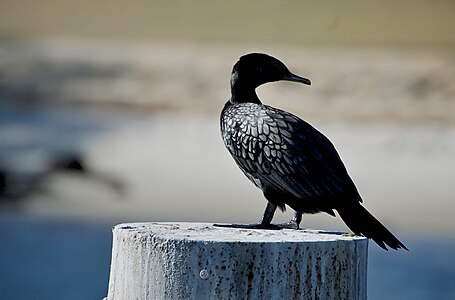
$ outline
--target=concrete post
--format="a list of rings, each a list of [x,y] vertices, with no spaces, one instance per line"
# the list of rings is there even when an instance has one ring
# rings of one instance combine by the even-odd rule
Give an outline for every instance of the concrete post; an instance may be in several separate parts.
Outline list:
[[[113,244],[111,270],[108,295],[108,300],[143,299],[366,299],[366,281],[368,240],[361,237],[345,237],[340,234],[310,230],[246,230],[215,227],[211,224],[195,223],[132,223],[116,225],[113,230]]]

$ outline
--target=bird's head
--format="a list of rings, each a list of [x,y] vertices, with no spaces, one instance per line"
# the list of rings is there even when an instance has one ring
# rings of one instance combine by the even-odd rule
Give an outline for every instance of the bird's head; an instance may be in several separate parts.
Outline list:
[[[309,79],[298,76],[292,73],[282,62],[275,58],[266,54],[258,53],[251,53],[240,57],[236,64],[234,65],[231,76],[231,89],[233,96],[236,94],[248,94],[252,92],[259,86],[266,83],[283,80],[290,81],[299,82],[307,85],[311,85],[311,81]]]

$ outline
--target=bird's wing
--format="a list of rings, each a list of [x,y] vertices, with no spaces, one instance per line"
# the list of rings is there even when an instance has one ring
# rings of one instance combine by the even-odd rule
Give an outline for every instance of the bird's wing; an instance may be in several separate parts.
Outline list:
[[[309,197],[314,198],[327,198],[332,199],[336,196],[358,194],[355,186],[348,174],[337,152],[331,142],[321,133],[304,121],[293,115],[284,111],[263,105],[260,110],[256,109],[254,118],[243,118],[243,122],[232,136],[232,145],[228,148],[239,166],[246,175],[258,185],[258,183],[270,187],[279,192],[290,193],[299,198]],[[356,200],[361,201],[360,196]]]

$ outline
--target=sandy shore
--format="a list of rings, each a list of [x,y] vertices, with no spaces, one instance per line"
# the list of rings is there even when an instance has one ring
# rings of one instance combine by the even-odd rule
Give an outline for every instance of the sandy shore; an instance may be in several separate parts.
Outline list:
[[[258,90],[261,99],[268,103],[283,107],[312,119],[372,122],[437,122],[454,123],[455,100],[455,53],[451,49],[413,48],[367,48],[272,46],[268,44],[251,43],[235,44],[184,42],[123,42],[68,39],[45,39],[41,40],[3,40],[0,44],[0,99],[8,101],[63,103],[105,104],[134,107],[151,111],[177,111],[218,113],[222,104],[229,96],[229,77],[232,66],[240,55],[251,52],[265,52],[280,58],[296,73],[312,79],[312,87],[307,87],[285,82],[265,85]]]

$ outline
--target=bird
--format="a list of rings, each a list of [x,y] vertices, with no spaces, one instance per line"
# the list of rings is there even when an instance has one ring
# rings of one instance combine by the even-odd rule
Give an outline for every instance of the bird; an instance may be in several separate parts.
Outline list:
[[[261,221],[256,224],[214,224],[223,227],[262,229],[299,229],[303,214],[313,214],[324,212],[335,217],[337,212],[346,225],[355,235],[367,237],[377,243],[383,249],[388,250],[387,246],[396,250],[401,249],[408,250],[405,245],[401,242],[362,205],[363,201],[356,187],[332,142],[323,134],[308,123],[295,115],[285,111],[262,103],[256,93],[256,88],[266,83],[284,80],[312,85],[309,79],[293,74],[283,62],[267,54],[261,53],[250,53],[240,57],[233,67],[230,79],[231,96],[222,109],[220,117],[220,131],[225,146],[240,169],[253,184],[261,190],[267,201],[266,207]],[[287,205],[294,210],[294,215],[288,223],[275,225],[271,223],[277,207],[284,211]]]

